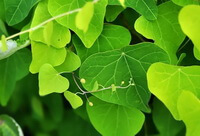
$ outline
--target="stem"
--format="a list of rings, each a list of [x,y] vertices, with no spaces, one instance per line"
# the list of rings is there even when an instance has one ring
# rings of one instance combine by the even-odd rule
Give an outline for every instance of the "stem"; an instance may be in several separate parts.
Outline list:
[[[8,40],[16,37],[23,34],[28,33],[30,32],[38,29],[49,22],[65,16],[75,13],[81,11],[82,8],[77,8],[79,9],[75,9],[71,11],[69,11],[65,13],[60,14],[49,19],[43,22],[38,25],[27,30],[23,31],[20,32],[10,36],[5,39]],[[93,2],[94,4],[98,2],[100,0],[94,0]]]

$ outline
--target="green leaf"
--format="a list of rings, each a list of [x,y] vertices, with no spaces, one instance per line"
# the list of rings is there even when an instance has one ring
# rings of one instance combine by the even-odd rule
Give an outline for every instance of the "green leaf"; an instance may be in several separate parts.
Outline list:
[[[6,22],[11,26],[17,24],[23,20],[24,20],[25,16],[26,18],[29,12],[36,3],[38,3],[39,0],[4,0],[6,17],[5,15],[6,19]]]
[[[81,98],[77,95],[69,91],[65,91],[64,95],[67,100],[68,100],[71,105],[73,109],[77,109],[79,107],[83,105],[83,102]]]
[[[55,68],[57,71],[62,73],[63,72],[72,72],[76,70],[80,67],[81,63],[81,61],[78,55],[77,55],[73,52],[67,49],[67,54],[64,62],[60,65],[55,67]]]
[[[94,3],[92,2],[87,2],[84,6],[78,13],[76,16],[76,20],[75,21],[77,28],[79,28],[79,29],[84,31],[84,33],[86,33],[88,29],[88,27],[90,23],[94,13]]]
[[[0,97],[0,101],[1,105],[5,106],[10,98],[14,90],[15,84],[16,82],[26,76],[29,72],[28,68],[30,64],[31,58],[31,54],[29,50],[28,49],[24,49],[17,52],[8,58],[1,60],[0,61]]]
[[[179,121],[176,121],[173,117],[169,111],[159,100],[155,99],[154,98],[153,104],[153,108],[152,112],[153,120],[157,128],[160,133],[160,136],[177,136],[179,133],[184,127],[183,123]]]
[[[8,49],[8,47],[5,35],[2,35],[1,38],[0,44],[0,48],[2,52],[6,52]]]
[[[146,19],[151,20],[156,20],[157,18],[158,10],[156,4],[154,0],[123,0],[125,1],[124,5],[125,7],[129,7],[135,10],[146,18]],[[109,0],[109,5],[121,5],[121,3],[119,1],[121,0]]]
[[[31,73],[38,73],[40,68],[43,64],[48,63],[52,65],[52,66],[56,66],[60,65],[64,62],[66,55],[66,49],[64,48],[58,49],[51,46],[48,46],[44,44],[37,42],[32,42],[31,46],[32,48],[32,61],[29,69]]]
[[[0,36],[4,35],[8,36],[8,33],[5,25],[0,16]],[[1,8],[1,7],[0,6],[0,8]]]
[[[1,136],[24,136],[21,128],[15,120],[11,117],[7,115],[0,115],[0,132]]]
[[[108,5],[106,8],[106,13],[105,17],[107,22],[113,22],[117,17],[124,9],[122,6],[116,5]]]
[[[191,5],[184,7],[180,12],[179,16],[179,20],[181,27],[183,31],[192,41],[195,47],[194,50],[195,57],[200,60],[200,57],[197,57],[200,55],[198,55],[200,51],[200,42],[198,34],[199,34],[200,28],[199,24],[200,22],[200,17],[198,16],[200,13],[200,6],[194,5]]]
[[[56,92],[54,93],[62,93],[68,89],[69,87],[69,83],[68,79],[65,79],[67,78],[61,76],[52,66],[53,65],[48,64],[44,64],[40,69],[39,74],[39,92],[40,96],[48,95],[48,94]]]
[[[197,5],[200,5],[200,0],[171,0],[176,4],[181,6],[190,5],[195,5],[193,4]]]
[[[122,106],[105,102],[98,99],[94,97],[91,97],[89,100],[95,105],[91,106],[88,103],[87,106],[87,111],[91,122],[98,132],[99,132],[104,136],[132,136],[138,133],[142,127],[145,117],[142,112],[134,108],[129,108]]]
[[[147,87],[146,72],[149,66],[154,63],[160,61],[165,62],[169,62],[169,59],[166,53],[161,49],[155,45],[151,43],[142,43],[132,46],[127,46],[119,50],[115,50],[99,53],[92,55],[85,60],[80,68],[79,74],[80,78],[84,78],[87,82],[83,85],[86,90],[91,91],[93,88],[93,86],[96,81],[101,85],[105,87],[109,87],[113,84],[116,86],[120,86],[122,81],[126,82],[122,86],[130,86],[126,88],[118,88],[113,93],[110,88],[103,91],[94,93],[92,94],[100,99],[109,102],[126,106],[135,107],[146,112],[149,112],[148,102],[150,98],[150,94]],[[129,85],[130,78],[135,85]]]
[[[177,104],[178,98],[182,92],[182,90],[189,90],[198,96],[200,96],[200,92],[199,90],[200,86],[199,82],[200,78],[200,67],[198,66],[190,66],[186,67],[176,66],[171,65],[162,63],[156,63],[151,65],[147,73],[147,76],[148,86],[152,94],[153,94],[159,99],[162,101],[172,114],[175,119],[180,120],[180,117],[177,108]]]
[[[94,14],[91,21],[90,22],[87,32],[83,32],[82,30],[78,29],[77,30],[76,21],[76,17],[77,13],[74,13],[64,17],[57,19],[57,20],[60,24],[69,28],[75,32],[80,38],[84,44],[86,46],[84,47],[90,48],[94,43],[100,34],[103,28],[103,24],[105,13],[106,6],[107,4],[107,0],[101,0],[94,4]],[[60,0],[49,0],[48,5],[48,9],[51,15],[54,16],[71,11],[76,9],[81,8],[90,0],[83,1],[79,0],[70,0],[66,1]],[[80,21],[79,23],[81,23]]]
[[[82,62],[89,56],[93,54],[98,52],[102,52],[115,49],[118,49],[126,46],[129,45],[129,44],[131,40],[131,36],[129,31],[125,28],[121,26],[115,25],[104,25],[103,31],[91,48],[88,49],[83,46],[83,44],[77,36],[73,36],[72,41],[73,39],[73,44],[74,44],[77,51],[78,55],[81,58]]]
[[[0,13],[0,18],[4,23],[5,21],[5,13],[4,0],[0,0],[0,10],[1,8]]]
[[[41,42],[45,44],[50,45],[56,48],[60,48],[64,47],[70,42],[71,38],[71,34],[68,28],[65,27],[59,24],[56,21],[52,21],[50,22],[43,26],[45,27],[40,27],[39,29],[35,30],[30,33],[30,39],[34,41]],[[38,25],[43,22],[52,17],[48,11],[47,4],[48,1],[46,0],[42,0],[38,5],[35,11],[35,12],[32,23],[31,24],[31,28],[32,28]]]
[[[144,36],[149,39],[153,39],[157,45],[166,51],[169,55],[172,63],[175,64],[176,64],[177,59],[176,54],[176,52],[180,45],[183,41],[185,37],[185,36],[182,32],[182,31],[178,22],[178,14],[180,10],[180,7],[176,5],[169,1],[159,5],[158,10],[158,16],[157,20],[153,21],[149,21],[144,18],[143,16],[137,19],[135,23],[135,27],[136,31],[137,31]]]
[[[177,107],[180,115],[181,120],[182,119],[186,126],[187,131],[186,132],[186,136],[196,136],[200,134],[200,117],[199,119],[200,111],[200,101],[194,94],[189,91],[183,91],[180,96],[179,95]]]

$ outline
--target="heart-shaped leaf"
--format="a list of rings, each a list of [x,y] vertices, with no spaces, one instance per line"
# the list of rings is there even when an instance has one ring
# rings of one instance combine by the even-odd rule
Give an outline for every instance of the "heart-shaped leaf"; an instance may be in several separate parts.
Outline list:
[[[103,91],[94,93],[93,94],[102,100],[113,103],[127,106],[136,107],[141,110],[148,112],[149,110],[148,106],[148,102],[150,98],[150,93],[147,86],[146,76],[146,72],[149,66],[154,63],[160,61],[165,62],[169,62],[168,56],[162,49],[151,43],[143,43],[132,46],[127,46],[119,50],[115,50],[99,53],[92,55],[85,60],[80,68],[80,73],[79,71],[80,78],[83,78],[87,81],[83,85],[86,90],[92,91],[94,85],[96,81],[102,86],[104,86],[104,88],[109,87],[113,84],[116,86],[120,86],[123,80],[125,82],[122,86],[128,86],[127,88],[116,88],[116,91],[111,91],[111,89],[107,89]],[[130,79],[134,84],[130,86],[131,83],[129,83]]]
[[[68,100],[71,105],[73,109],[77,109],[79,107],[83,105],[83,102],[81,98],[77,95],[69,91],[66,91],[64,94],[65,98]]]
[[[48,64],[44,64],[40,69],[39,74],[39,94],[42,96],[55,92],[58,93],[62,93],[67,90],[69,86],[69,82],[66,78],[61,76],[52,66],[53,65]]]

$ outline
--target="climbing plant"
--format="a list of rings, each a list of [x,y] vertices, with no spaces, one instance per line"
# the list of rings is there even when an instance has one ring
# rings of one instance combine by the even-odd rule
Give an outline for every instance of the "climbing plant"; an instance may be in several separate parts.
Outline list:
[[[200,40],[199,36],[200,26],[200,0],[0,0],[0,106],[0,136],[80,136],[177,136],[200,136]]]

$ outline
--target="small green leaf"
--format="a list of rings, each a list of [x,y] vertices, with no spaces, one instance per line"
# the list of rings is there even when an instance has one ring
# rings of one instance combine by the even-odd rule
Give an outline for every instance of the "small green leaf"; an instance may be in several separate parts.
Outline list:
[[[123,7],[125,7],[125,0],[118,0]]]
[[[106,8],[106,13],[105,18],[107,22],[113,22],[124,9],[122,6],[118,5],[108,5]]]
[[[94,83],[92,91],[97,91],[99,87],[99,85],[97,81],[94,82],[96,83]]]
[[[77,109],[79,107],[83,105],[83,102],[81,98],[77,95],[69,91],[65,91],[64,94],[65,98],[68,100],[71,105],[73,109]]]
[[[182,92],[178,99],[178,103],[177,105],[180,116],[181,120],[182,119],[186,126],[186,136],[198,136],[200,133],[200,101],[191,91],[182,91]]]
[[[18,124],[14,119],[7,115],[0,115],[0,132],[1,136],[24,136],[21,128]]]
[[[177,103],[178,99],[182,92],[182,90],[189,90],[198,96],[200,96],[200,90],[199,92],[200,84],[199,85],[200,77],[200,67],[198,66],[190,66],[186,67],[169,65],[170,64],[159,63],[155,63],[150,66],[150,67],[147,73],[147,76],[148,86],[152,94],[153,94],[159,99],[162,101],[172,114],[175,119],[179,120],[181,119],[178,112],[177,107]]]
[[[192,41],[195,47],[194,50],[195,50],[194,53],[195,57],[200,60],[199,55],[198,55],[200,51],[200,42],[199,37],[200,25],[199,27],[200,19],[200,15],[199,17],[200,11],[200,6],[196,5],[187,5],[189,6],[185,6],[180,12],[179,16],[179,20],[181,27],[183,31]]]
[[[66,49],[64,48],[58,49],[51,46],[48,46],[44,44],[37,42],[33,42],[33,40],[31,45],[32,53],[32,61],[30,67],[30,69],[29,67],[31,73],[38,73],[40,68],[43,64],[48,63],[52,65],[52,66],[56,66],[60,65],[64,62],[66,55]]]
[[[84,6],[78,13],[76,16],[76,20],[75,21],[77,28],[80,28],[78,29],[85,31],[83,32],[87,32],[89,24],[93,16],[94,12],[94,6],[93,2],[87,2]]]
[[[88,104],[87,105],[87,111],[91,122],[98,132],[102,134],[100,135],[107,136],[133,136],[137,134],[140,130],[141,129],[145,119],[144,114],[140,111],[134,108],[129,108],[122,106],[109,103],[102,101],[94,97],[90,97],[89,100],[93,103],[93,107]]]
[[[42,96],[50,94],[55,92],[56,93],[62,93],[67,90],[69,86],[69,82],[66,78],[61,76],[52,66],[53,65],[48,64],[44,64],[40,69],[39,74],[39,92],[40,96]]]
[[[77,55],[73,52],[67,49],[67,54],[64,62],[60,65],[55,67],[55,68],[57,71],[62,73],[63,72],[72,72],[76,70],[80,67],[81,63],[81,61],[78,55]]]
[[[8,47],[5,35],[3,35],[1,36],[0,47],[1,51],[4,52],[8,50]]]

